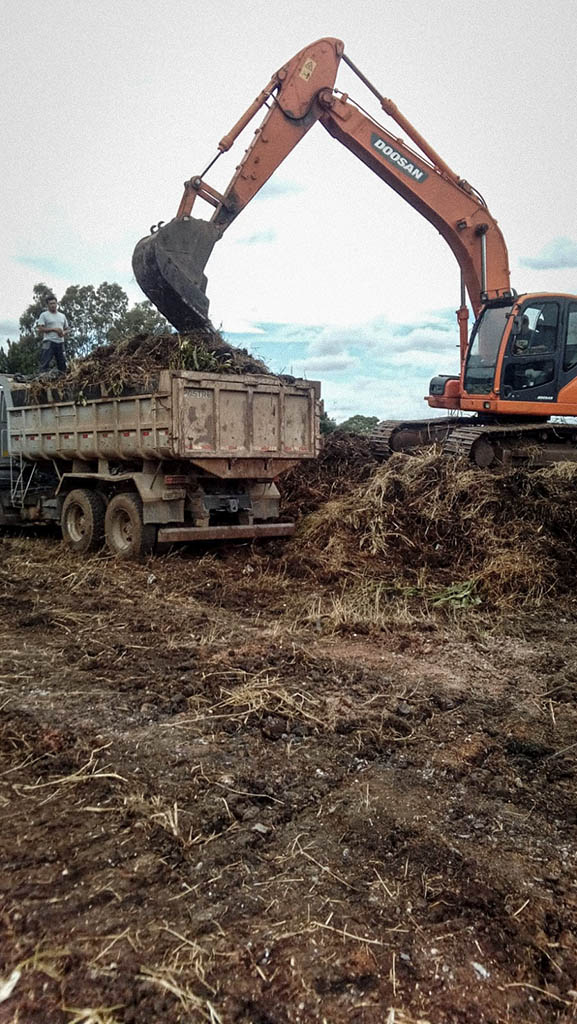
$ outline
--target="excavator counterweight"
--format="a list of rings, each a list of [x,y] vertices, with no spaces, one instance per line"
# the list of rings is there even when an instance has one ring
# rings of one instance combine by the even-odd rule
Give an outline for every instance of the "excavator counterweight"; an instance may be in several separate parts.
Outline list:
[[[211,222],[200,219],[188,218],[172,220],[138,242],[133,255],[132,266],[138,284],[151,301],[181,334],[201,328],[211,329],[208,313],[209,301],[206,295],[207,280],[204,269],[216,242],[222,235],[222,230]]]

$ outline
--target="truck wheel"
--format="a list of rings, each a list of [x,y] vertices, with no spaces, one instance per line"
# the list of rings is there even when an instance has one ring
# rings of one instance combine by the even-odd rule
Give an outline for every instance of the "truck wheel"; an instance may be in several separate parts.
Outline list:
[[[113,497],[107,506],[105,520],[105,536],[107,545],[110,551],[120,558],[126,559],[135,558],[150,553],[154,548],[156,537],[156,527],[152,525],[145,525],[143,521],[142,508],[142,501],[138,495],[130,493],[122,493]]]
[[[76,553],[83,554],[96,550],[101,547],[104,539],[105,503],[100,493],[86,489],[76,489],[69,493],[63,503],[61,518],[61,527],[63,539],[67,547]]]

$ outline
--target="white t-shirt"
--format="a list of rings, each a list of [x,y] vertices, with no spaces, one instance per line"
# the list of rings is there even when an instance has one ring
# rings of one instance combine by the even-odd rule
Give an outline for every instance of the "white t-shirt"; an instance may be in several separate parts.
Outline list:
[[[43,326],[53,329],[43,332],[42,337],[43,341],[49,341],[59,343],[64,343],[64,338],[57,334],[57,329],[67,329],[68,325],[67,320],[64,314],[58,311],[53,313],[46,309],[38,319],[36,327]]]

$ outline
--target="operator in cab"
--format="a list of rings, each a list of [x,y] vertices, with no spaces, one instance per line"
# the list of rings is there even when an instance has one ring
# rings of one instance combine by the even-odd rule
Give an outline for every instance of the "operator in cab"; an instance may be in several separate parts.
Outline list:
[[[65,337],[69,329],[67,320],[64,314],[58,310],[56,297],[52,295],[47,298],[47,309],[43,311],[38,319],[36,326],[38,332],[41,336],[43,342],[41,352],[39,368],[40,373],[47,373],[53,358],[59,373],[67,373],[67,366],[64,348]]]
[[[527,315],[523,315],[519,334],[516,336],[514,350],[514,354],[524,354],[528,351],[532,333],[529,324],[529,319]]]

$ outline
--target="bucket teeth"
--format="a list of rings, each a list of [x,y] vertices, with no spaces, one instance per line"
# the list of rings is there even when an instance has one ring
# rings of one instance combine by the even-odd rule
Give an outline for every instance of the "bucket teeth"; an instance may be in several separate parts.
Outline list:
[[[153,304],[179,332],[184,333],[202,328],[213,329],[208,315],[209,301],[206,295],[207,280],[204,269],[216,242],[221,236],[222,230],[207,221],[191,218],[187,220],[174,220],[161,227],[154,233],[140,240],[135,248],[132,261],[133,270],[138,284]]]

